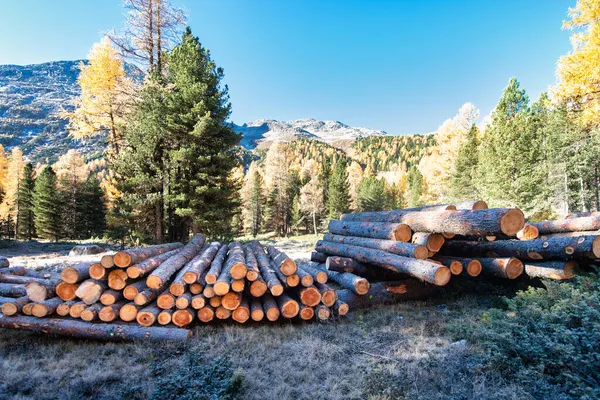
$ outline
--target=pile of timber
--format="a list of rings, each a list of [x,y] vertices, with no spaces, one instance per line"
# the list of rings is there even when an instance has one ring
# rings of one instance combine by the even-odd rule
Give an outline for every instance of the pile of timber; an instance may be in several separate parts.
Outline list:
[[[562,220],[526,223],[523,213],[517,209],[489,208],[483,200],[451,205],[438,205],[416,208],[374,212],[362,212],[342,215],[340,219],[329,221],[329,232],[317,244],[311,259],[315,267],[335,273],[350,273],[371,280],[370,296],[358,297],[346,290],[338,291],[338,296],[352,308],[404,299],[424,297],[433,294],[435,287],[448,285],[454,275],[464,275],[479,279],[488,277],[514,280],[525,274],[531,277],[561,280],[573,278],[579,263],[600,259],[600,213],[572,214]]]
[[[2,294],[12,297],[2,298],[2,313],[0,327],[29,329],[35,331],[93,338],[118,339],[164,339],[183,340],[192,334],[187,328],[195,321],[202,323],[228,319],[238,322],[289,319],[326,321],[348,313],[348,305],[338,299],[337,292],[327,284],[330,279],[360,295],[367,293],[370,289],[368,280],[345,273],[334,275],[327,271],[301,266],[277,248],[263,245],[257,241],[243,245],[238,242],[225,243],[207,242],[203,234],[195,234],[187,244],[173,243],[133,249],[103,256],[98,262],[84,263],[63,268],[58,276],[18,276],[23,270],[8,269],[0,278]]]

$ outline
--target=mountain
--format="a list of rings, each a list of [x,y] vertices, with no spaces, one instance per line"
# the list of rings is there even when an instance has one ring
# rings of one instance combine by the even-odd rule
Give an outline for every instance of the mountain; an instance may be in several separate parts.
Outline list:
[[[18,145],[32,162],[54,161],[69,149],[74,148],[91,158],[100,157],[107,139],[102,136],[84,141],[73,140],[66,129],[67,121],[61,117],[61,111],[73,110],[73,101],[79,94],[77,79],[79,72],[79,64],[85,60],[74,61],[58,61],[24,66],[12,65],[0,65],[0,142],[7,150]],[[348,126],[338,121],[321,121],[308,118],[288,121],[278,121],[271,119],[258,120],[239,125],[233,124],[234,129],[244,135],[241,145],[248,149],[267,145],[275,140],[291,141],[297,138],[310,138],[322,141],[337,147],[347,148],[357,139],[363,137],[388,135],[383,131]],[[141,71],[134,66],[126,65],[128,74],[137,78],[141,77]]]

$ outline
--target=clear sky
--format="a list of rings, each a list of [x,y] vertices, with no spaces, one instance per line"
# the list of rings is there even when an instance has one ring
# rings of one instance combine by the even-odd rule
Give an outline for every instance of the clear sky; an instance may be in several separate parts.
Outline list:
[[[186,8],[193,31],[211,52],[215,61],[224,68],[233,106],[232,120],[238,124],[261,118],[286,119],[311,118],[340,121],[352,125],[384,130],[392,134],[433,132],[445,118],[452,117],[463,103],[471,100],[485,115],[492,110],[509,78],[515,75],[533,99],[555,82],[555,68],[558,57],[570,51],[569,32],[560,30],[569,8],[575,5],[575,0],[417,0],[407,1],[361,0],[171,0],[173,4]],[[25,64],[85,58],[92,44],[100,39],[102,31],[122,26],[121,2],[117,0],[5,0],[0,3],[0,64]]]

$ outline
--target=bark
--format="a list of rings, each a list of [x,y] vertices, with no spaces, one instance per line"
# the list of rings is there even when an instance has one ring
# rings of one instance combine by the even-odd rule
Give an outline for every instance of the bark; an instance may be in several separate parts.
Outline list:
[[[0,268],[9,268],[10,262],[9,264],[9,260],[5,257],[0,257]]]
[[[106,281],[99,281],[90,279],[81,283],[75,292],[76,296],[82,300],[86,305],[90,305],[98,301],[103,292],[108,289]]]
[[[244,297],[237,308],[233,310],[232,315],[232,319],[237,322],[240,323],[245,323],[250,317],[250,308],[249,304],[248,299]]]
[[[396,303],[401,301],[418,300],[430,297],[436,293],[437,288],[436,286],[421,282],[415,279],[407,279],[401,281],[373,283],[368,295],[362,296],[355,294],[352,290],[345,289],[337,291],[338,301],[346,303],[351,310],[370,307],[375,305]]]
[[[279,308],[273,296],[267,293],[262,298],[263,309],[266,316],[268,320],[272,322],[278,320],[280,316]]]
[[[246,279],[251,282],[256,281],[260,275],[260,271],[256,257],[251,249],[248,245],[244,246],[245,261],[247,268]]]
[[[497,209],[483,210],[427,211],[420,212],[399,210],[370,213],[366,216],[361,213],[347,214],[341,219],[345,222],[382,222],[407,224],[414,232],[445,233],[463,235],[477,235],[482,236],[503,234],[509,236],[513,236],[524,227],[524,215],[519,209]]]
[[[262,276],[268,288],[273,296],[280,296],[283,292],[283,285],[278,278],[274,270],[271,265],[269,258],[265,253],[263,246],[257,241],[253,241],[250,245],[257,259]]]
[[[223,244],[215,256],[212,262],[209,270],[207,274],[205,279],[207,284],[214,284],[217,280],[220,275],[227,256],[228,251],[229,247],[227,244]]]
[[[458,203],[455,204],[456,209],[459,210],[479,210],[488,209],[488,206],[486,202],[482,200],[469,200],[471,201],[466,201]]]
[[[538,239],[526,241],[514,240],[506,240],[490,242],[450,241],[441,249],[440,253],[446,255],[461,256],[468,255],[471,257],[515,257],[525,260],[566,260],[585,257],[600,258],[600,236],[570,236],[555,236],[544,239]]]
[[[119,291],[111,290],[105,290],[100,297],[100,302],[105,306],[111,305],[123,299],[125,297],[124,296],[123,292]]]
[[[26,276],[12,275],[0,275],[0,283],[24,284],[28,284],[34,282],[40,283],[41,284],[50,286],[54,284],[55,285],[59,284],[59,279],[47,279],[43,278]]]
[[[325,263],[325,269],[338,272],[346,272],[365,277],[373,275],[372,270],[369,266],[359,262],[351,258],[346,257],[334,256],[327,256]]]
[[[409,226],[405,224],[402,224],[378,222],[346,221],[332,220],[329,224],[328,229],[331,234],[379,239],[389,240],[403,242],[409,242],[412,236],[412,232]]]
[[[276,301],[280,311],[281,315],[285,318],[291,319],[298,315],[300,308],[298,302],[290,297],[287,293],[282,293],[281,296],[276,297]]]
[[[310,259],[313,262],[319,263],[323,263],[326,262],[327,256],[328,255],[321,253],[312,251]]]
[[[145,260],[132,266],[128,267],[126,271],[129,278],[134,279],[140,278],[145,276],[150,273],[158,267],[165,261],[176,254],[181,250],[179,248],[174,250],[169,251],[156,256]]]
[[[26,295],[13,299],[11,301],[7,301],[2,304],[1,310],[4,315],[11,316],[19,313],[26,304],[31,303],[30,299]]]
[[[351,273],[343,272],[338,272],[326,269],[323,271],[326,272],[328,277],[328,281],[333,281],[337,283],[344,288],[352,290],[359,295],[363,295],[369,292],[370,286],[369,282],[365,278],[355,275]]]
[[[62,281],[73,284],[78,283],[90,278],[89,272],[90,266],[95,263],[90,262],[88,263],[81,263],[77,265],[64,267],[61,273],[61,277]]]
[[[100,304],[96,303],[85,308],[82,312],[80,316],[80,318],[84,321],[89,322],[94,321],[98,319],[99,312],[102,310],[103,306]]]
[[[463,271],[465,271],[470,276],[474,277],[479,276],[482,270],[481,262],[476,259],[470,258],[455,257],[436,255],[433,259],[442,263],[443,265],[448,266],[452,265],[452,263],[460,263]]]
[[[162,244],[140,248],[132,249],[116,253],[113,258],[116,266],[122,268],[126,268],[131,265],[140,263],[148,259],[182,247],[182,243],[177,242],[173,243]]]
[[[313,267],[309,265],[303,265],[301,268],[303,271],[309,274],[313,277],[314,282],[322,283],[326,283],[328,280],[327,274],[321,269]]]
[[[572,217],[567,219],[539,222],[531,222],[530,225],[536,227],[541,235],[556,233],[578,232],[583,231],[594,231],[600,229],[600,216],[590,215],[592,216],[578,217]]]
[[[207,248],[188,263],[184,266],[185,271],[183,274],[183,281],[188,284],[194,284],[192,283],[200,282],[200,278],[206,269],[210,267],[211,263],[213,260],[219,249],[221,244],[218,242],[212,242]]]
[[[271,259],[275,265],[278,271],[282,273],[283,275],[288,276],[295,274],[297,270],[297,266],[294,260],[293,260],[284,253],[272,246],[268,246],[266,249]]]
[[[567,280],[572,278],[576,275],[577,263],[576,261],[557,261],[535,262],[527,261],[529,262],[525,262],[525,272],[528,276],[536,278],[541,278],[559,280]]]
[[[92,324],[81,321],[69,320],[52,318],[38,319],[32,317],[22,316],[18,316],[10,317],[0,316],[0,327],[10,329],[20,329],[39,333],[68,336],[81,338],[106,340],[115,341],[135,341],[139,340],[162,341],[183,341],[188,339],[192,334],[191,330],[158,327],[152,328],[144,328],[137,325],[113,324]]]
[[[351,245],[386,251],[387,252],[396,254],[405,257],[420,259],[426,259],[429,253],[425,245],[420,244],[416,244],[387,240],[367,238],[326,234],[325,233],[323,240],[325,241]]]
[[[21,297],[27,295],[27,291],[26,286],[22,284],[18,284],[0,283],[0,296],[7,297]]]
[[[400,256],[383,251],[338,243],[318,241],[316,249],[327,254],[349,257],[353,258],[361,262],[373,264],[397,272],[406,274],[427,282],[442,286],[447,284],[450,278],[451,274],[447,267],[441,266],[426,260],[419,260]]]
[[[424,245],[428,251],[434,252],[438,252],[444,243],[445,239],[443,235],[436,233],[414,232],[412,239],[412,244]]]
[[[57,297],[50,299],[37,303],[35,303],[32,309],[32,315],[36,317],[41,318],[54,314],[58,306],[64,302],[61,299]]]
[[[200,234],[195,234],[192,238],[179,252],[165,261],[150,274],[146,280],[146,283],[149,288],[156,289],[161,289],[173,275],[195,256],[201,249],[205,241],[204,235]]]

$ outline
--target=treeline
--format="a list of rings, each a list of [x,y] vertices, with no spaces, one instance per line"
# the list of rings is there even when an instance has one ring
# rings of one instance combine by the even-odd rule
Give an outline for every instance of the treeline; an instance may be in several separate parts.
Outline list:
[[[98,238],[103,236],[106,230],[106,209],[104,193],[101,187],[101,182],[91,165],[86,164],[81,154],[72,149],[64,155],[52,166],[41,164],[34,166],[30,163],[26,163],[19,148],[13,148],[10,155],[6,155],[4,149],[0,147],[0,221],[1,225],[0,234],[2,238],[9,239],[17,238],[27,240],[38,238],[53,240]]]
[[[357,139],[352,146],[355,159],[364,166],[366,170],[375,173],[383,171],[393,171],[399,169],[407,170],[412,166],[418,164],[426,150],[434,144],[435,141],[433,133],[426,135],[381,136],[370,136]]]

